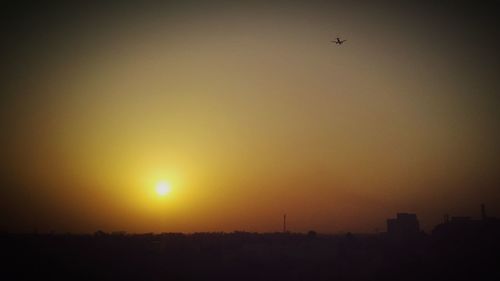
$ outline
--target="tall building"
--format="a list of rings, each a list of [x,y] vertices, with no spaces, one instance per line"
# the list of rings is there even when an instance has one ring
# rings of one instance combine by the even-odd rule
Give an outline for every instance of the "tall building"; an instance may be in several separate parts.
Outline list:
[[[404,213],[397,213],[397,218],[387,219],[387,231],[389,235],[398,236],[411,236],[419,233],[420,229],[419,228],[419,223],[416,214]]]

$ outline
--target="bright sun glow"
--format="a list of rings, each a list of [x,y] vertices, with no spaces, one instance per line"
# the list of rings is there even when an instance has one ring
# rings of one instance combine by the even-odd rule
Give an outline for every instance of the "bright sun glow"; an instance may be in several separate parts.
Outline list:
[[[156,186],[156,191],[159,196],[164,196],[168,194],[171,190],[171,187],[169,183],[164,181],[160,181],[162,182],[158,182]]]

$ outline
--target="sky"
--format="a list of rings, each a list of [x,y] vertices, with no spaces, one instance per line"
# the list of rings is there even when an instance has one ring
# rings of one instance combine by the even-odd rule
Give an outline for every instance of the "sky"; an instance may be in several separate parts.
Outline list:
[[[480,217],[480,203],[486,203],[488,215],[500,216],[500,83],[497,78],[500,68],[500,47],[499,14],[493,2],[357,1],[173,1],[160,4],[138,4],[128,0],[99,4],[52,5],[48,3],[2,4],[0,123],[0,230],[17,232],[44,231],[87,233],[100,229],[105,231],[152,232],[241,231],[281,232],[283,215],[287,214],[289,231],[300,232],[311,230],[328,233],[385,231],[386,220],[400,212],[416,213],[424,230],[429,231],[447,215]],[[162,197],[155,190],[160,182],[169,184],[170,192]],[[340,46],[330,42],[337,37],[348,40]]]

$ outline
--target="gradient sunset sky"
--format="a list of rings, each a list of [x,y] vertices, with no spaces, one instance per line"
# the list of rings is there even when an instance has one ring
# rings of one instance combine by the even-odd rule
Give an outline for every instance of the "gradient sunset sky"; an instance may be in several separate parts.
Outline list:
[[[131,232],[258,231],[281,231],[282,215],[287,212],[290,231],[315,230],[322,233],[384,231],[386,219],[400,212],[415,212],[427,232],[446,214],[479,217],[479,204],[486,203],[488,214],[500,216],[500,37],[498,12],[490,2],[442,1],[438,4],[422,1],[247,1],[182,1],[151,5],[118,1],[103,5],[2,5],[0,121],[0,230],[27,231],[85,232],[123,230]],[[161,180],[171,185],[171,192],[161,197],[154,190]],[[338,36],[347,40],[341,47],[329,42]]]

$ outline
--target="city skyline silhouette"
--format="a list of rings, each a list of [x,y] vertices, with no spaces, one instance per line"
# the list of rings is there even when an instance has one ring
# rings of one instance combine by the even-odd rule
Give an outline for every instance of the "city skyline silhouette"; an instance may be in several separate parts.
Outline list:
[[[500,137],[500,11],[497,1],[340,1],[169,0],[157,2],[126,0],[92,3],[88,1],[3,1],[0,11],[0,245],[2,275],[8,280],[397,280],[500,280]]]

